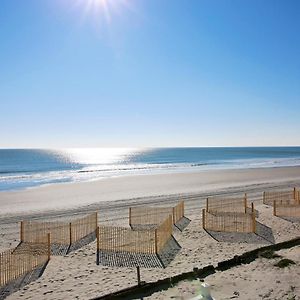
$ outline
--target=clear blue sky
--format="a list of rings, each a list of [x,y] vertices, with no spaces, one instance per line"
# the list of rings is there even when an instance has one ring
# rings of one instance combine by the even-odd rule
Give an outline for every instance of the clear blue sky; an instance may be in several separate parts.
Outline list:
[[[103,7],[87,9],[88,0],[0,0],[0,147],[83,147],[106,146],[213,146],[300,145],[300,1],[280,0],[194,0],[106,0],[110,18],[106,15]]]

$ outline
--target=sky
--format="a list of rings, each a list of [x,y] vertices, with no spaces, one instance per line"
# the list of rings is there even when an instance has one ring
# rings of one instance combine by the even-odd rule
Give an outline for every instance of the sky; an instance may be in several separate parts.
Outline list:
[[[226,146],[247,146],[300,145],[300,1],[284,0],[42,0],[0,0],[0,148],[119,147]]]

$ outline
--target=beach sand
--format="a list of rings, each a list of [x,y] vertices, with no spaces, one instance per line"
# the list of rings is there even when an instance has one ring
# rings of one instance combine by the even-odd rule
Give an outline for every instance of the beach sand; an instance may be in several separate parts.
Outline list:
[[[223,272],[218,272],[209,276],[204,281],[211,286],[211,294],[214,299],[223,299],[221,300],[238,299],[251,300],[255,299],[296,300],[300,300],[300,286],[299,282],[300,274],[300,245],[290,249],[286,249],[275,252],[280,257],[272,259],[263,258],[259,258],[247,265],[242,265]],[[158,300],[169,299],[190,299],[199,294],[201,282],[197,279],[192,281],[183,281],[174,287],[167,290],[153,294],[151,297],[145,297],[144,299],[154,299]],[[280,268],[274,265],[284,258],[289,259],[296,263],[284,268]]]
[[[149,282],[184,272],[190,271],[195,267],[200,268],[234,256],[255,248],[275,242],[285,241],[300,235],[300,222],[292,222],[272,216],[272,208],[262,204],[262,191],[268,189],[299,186],[300,180],[300,168],[295,167],[290,168],[258,169],[202,172],[196,173],[132,176],[108,179],[85,183],[59,184],[22,191],[0,193],[0,250],[4,250],[17,245],[19,238],[19,227],[18,222],[24,218],[45,219],[56,220],[61,219],[65,220],[84,213],[99,210],[99,223],[128,226],[128,206],[138,204],[152,204],[175,203],[184,198],[186,207],[186,216],[192,221],[183,232],[177,231],[173,234],[182,248],[176,257],[166,269],[141,269],[141,280]],[[26,286],[19,291],[11,295],[6,299],[89,299],[136,284],[136,270],[132,268],[114,268],[95,265],[96,242],[92,243],[63,257],[53,256],[42,277]],[[254,201],[256,208],[260,212],[258,220],[267,227],[264,237],[243,236],[243,242],[226,235],[216,236],[221,241],[216,241],[203,230],[201,224],[201,210],[208,195],[223,194],[242,194],[248,192],[249,201]],[[270,282],[270,289],[275,286],[277,282]],[[219,286],[220,291],[226,286]],[[153,295],[153,299],[160,297]]]
[[[38,212],[60,211],[64,209],[77,208],[88,205],[99,203],[98,207],[107,207],[111,205],[112,201],[118,201],[120,205],[126,202],[134,202],[136,198],[145,198],[169,195],[214,193],[220,190],[227,190],[240,188],[242,190],[245,185],[255,187],[263,184],[266,188],[270,183],[272,187],[287,182],[296,183],[300,183],[300,167],[288,167],[284,168],[239,169],[235,170],[216,170],[197,172],[166,174],[130,176],[107,178],[90,182],[66,183],[47,185],[40,187],[19,191],[11,192],[0,192],[0,205],[1,209],[0,216],[31,214]]]

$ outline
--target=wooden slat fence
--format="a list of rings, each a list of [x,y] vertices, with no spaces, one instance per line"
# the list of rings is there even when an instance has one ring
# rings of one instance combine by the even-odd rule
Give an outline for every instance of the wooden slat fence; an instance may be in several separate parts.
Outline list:
[[[292,200],[299,202],[299,190],[298,192],[296,188],[289,190],[283,190],[265,191],[263,194],[263,202],[264,204],[272,206],[275,200],[277,204],[282,203],[288,203]]]
[[[273,207],[273,214],[274,216],[283,217],[300,217],[300,191],[295,188],[294,188],[290,190],[282,190],[268,191],[263,193],[263,203],[267,205],[272,205]]]
[[[173,224],[175,224],[184,217],[184,200],[175,206],[165,207],[149,207],[145,206],[129,207],[129,226],[148,225],[157,225],[161,223],[170,215],[172,216],[172,220]]]
[[[98,250],[117,252],[143,253],[150,254],[155,252],[155,234],[154,230],[145,230],[141,231],[137,230],[133,231],[133,230],[129,228],[108,226],[99,226],[97,234],[97,246]]]
[[[71,243],[77,242],[78,241],[90,234],[96,231],[96,229],[98,225],[98,216],[97,212],[96,212],[79,219],[78,219],[70,223],[69,225],[71,229],[72,236],[71,237]]]
[[[173,224],[175,224],[181,220],[184,216],[184,201],[182,201],[179,203],[174,207],[173,208],[172,216],[173,222]]]
[[[246,213],[250,208],[249,206],[248,208],[247,198],[247,194],[246,194],[242,197],[234,197],[236,198],[230,197],[231,198],[225,197],[210,197],[206,199],[206,211],[211,213],[218,212],[231,212]]]
[[[172,208],[168,207],[132,207],[130,208],[129,209],[129,225],[133,227],[135,226],[142,225],[156,226],[156,225],[161,223],[168,215],[172,213]]]
[[[51,243],[56,244],[69,244],[70,240],[70,231],[69,233],[70,228],[68,224],[63,223],[59,222],[48,222],[26,221],[21,221],[21,234],[20,236],[21,242],[28,243],[36,244],[47,243],[47,239],[46,237],[47,233],[51,233]]]
[[[273,207],[273,212],[274,216],[283,217],[300,217],[300,205],[299,203],[292,200],[293,201],[282,203],[275,201],[274,200]]]
[[[228,232],[256,232],[256,225],[255,214],[251,214],[240,212],[213,212],[215,213],[207,212],[205,208],[202,211],[202,218],[203,228],[207,230],[215,231]]]
[[[296,200],[298,203],[299,205],[300,203],[300,191],[297,191],[296,194]]]
[[[97,225],[97,213],[93,213],[80,219],[75,220],[69,223],[57,222],[50,222],[28,221],[21,221],[21,230],[20,236],[21,242],[30,243],[46,243],[47,241],[45,237],[47,233],[51,233],[51,243],[53,244],[70,245],[75,242],[83,238],[89,234],[96,231]]]
[[[97,229],[97,252],[101,251],[120,252],[138,253],[151,254],[159,253],[172,236],[172,218],[170,214],[156,229],[142,230],[133,230],[130,228],[107,226],[99,226]]]
[[[172,217],[173,216],[169,215],[162,224],[160,224],[155,230],[155,234],[156,238],[155,240],[156,254],[159,254],[166,244],[170,239],[172,236],[172,232],[173,224]]]
[[[18,278],[26,274],[31,272],[37,268],[44,265],[49,261],[50,257],[50,236],[46,237],[48,244],[39,244],[38,247],[27,248],[27,252],[19,252],[14,249],[5,251],[0,254],[0,287],[4,286],[8,284]]]

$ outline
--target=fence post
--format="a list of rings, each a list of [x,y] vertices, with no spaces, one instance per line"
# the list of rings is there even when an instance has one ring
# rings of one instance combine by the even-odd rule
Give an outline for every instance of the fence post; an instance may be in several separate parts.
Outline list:
[[[155,253],[158,254],[158,244],[157,233],[157,229],[155,229]]]
[[[2,256],[0,252],[0,286],[2,286],[2,277],[1,279],[2,273],[1,267],[2,265]]]
[[[244,198],[244,208],[246,214],[247,212],[247,193],[245,193]]]
[[[205,209],[202,209],[202,224],[204,230],[206,226],[205,225]]]
[[[182,215],[180,216],[184,217],[185,214],[184,209],[184,201],[182,201]]]
[[[177,223],[175,221],[175,207],[172,208],[172,212],[173,224]]]
[[[50,260],[51,254],[51,235],[49,232],[47,235],[48,249],[48,262]]]
[[[99,265],[100,261],[99,263],[100,257],[100,245],[99,234],[99,230],[100,230],[99,226],[97,226],[96,231],[97,245],[96,260],[96,264]]]
[[[254,203],[252,201],[251,206],[251,210],[253,215],[255,213],[254,208]]]
[[[2,273],[2,269],[1,271],[2,265],[2,255],[0,252],[0,286],[2,286],[2,278],[1,280]]]
[[[132,226],[131,217],[132,212],[131,211],[131,207],[129,207],[129,226],[131,227]]]
[[[296,195],[296,187],[294,187],[293,192],[293,196],[294,200],[297,200]]]
[[[208,210],[209,205],[208,202],[209,202],[209,198],[206,198],[206,210],[208,213],[209,208]]]
[[[97,230],[98,224],[98,212],[95,212],[95,227]]]
[[[276,216],[276,202],[274,199],[273,204],[273,215]]]
[[[23,242],[24,240],[24,223],[25,222],[21,221],[20,226],[20,241]]]
[[[255,215],[256,214],[252,213],[252,232],[255,233],[256,233],[256,220]]]
[[[263,192],[263,204],[265,204],[265,192]]]
[[[69,230],[70,238],[69,236],[70,240],[70,246],[72,243],[72,222],[70,222],[69,225]]]
[[[139,266],[135,267],[137,268],[137,276],[138,286],[142,285],[141,284],[140,275],[140,267]]]

